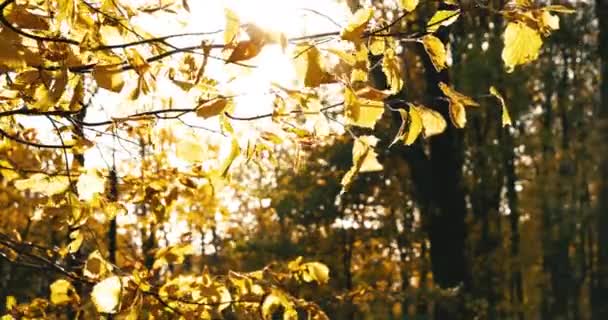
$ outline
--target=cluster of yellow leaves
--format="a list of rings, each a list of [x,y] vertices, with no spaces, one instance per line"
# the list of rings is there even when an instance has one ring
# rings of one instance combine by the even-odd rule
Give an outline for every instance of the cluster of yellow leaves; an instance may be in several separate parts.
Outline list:
[[[507,72],[512,72],[517,65],[525,64],[537,59],[543,42],[542,37],[547,36],[554,30],[559,29],[559,17],[552,12],[571,13],[575,11],[562,6],[548,6],[541,8],[533,8],[532,3],[528,1],[518,1],[515,9],[502,12],[510,20],[504,32],[504,48],[502,52],[502,58],[506,66]]]
[[[400,114],[402,122],[398,133],[391,145],[401,140],[406,145],[412,145],[422,132],[426,138],[428,137],[442,133],[446,128],[447,124],[444,118],[437,112],[424,106],[420,105],[409,104],[409,112],[404,109],[397,110]]]

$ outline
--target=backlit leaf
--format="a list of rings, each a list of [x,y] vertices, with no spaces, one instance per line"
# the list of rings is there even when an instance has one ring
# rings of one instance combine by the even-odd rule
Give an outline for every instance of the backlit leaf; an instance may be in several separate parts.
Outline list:
[[[118,67],[114,66],[94,66],[92,73],[93,77],[98,85],[100,87],[110,91],[116,92],[120,92],[124,85],[124,80],[121,71]]]
[[[341,39],[349,41],[356,43],[363,41],[362,36],[369,22],[373,15],[373,10],[370,8],[361,8],[354,13],[353,17],[350,19],[348,24],[341,33]]]
[[[98,250],[96,250],[88,256],[87,260],[83,269],[83,275],[91,279],[96,280],[103,278],[110,273],[113,269],[112,265],[106,261]]]
[[[403,74],[401,65],[401,61],[396,55],[394,49],[388,49],[384,54],[382,61],[382,70],[386,77],[387,83],[392,94],[398,93],[402,89],[403,85]]]
[[[353,164],[349,171],[344,176],[341,181],[342,189],[341,193],[348,191],[356,175],[361,172],[368,172],[381,171],[383,168],[377,159],[377,154],[373,149],[379,140],[373,136],[363,136],[357,138],[354,142],[352,153]]]
[[[324,284],[328,282],[329,278],[329,268],[325,264],[318,262],[308,262],[310,263],[305,263],[301,265],[302,275],[302,279],[306,282],[310,282],[315,281],[320,284]]]
[[[332,76],[325,71],[321,61],[320,51],[314,45],[306,44],[306,43],[297,46],[295,51],[297,57],[295,63],[298,76],[304,85],[308,87],[317,87],[322,84],[332,82]]]
[[[500,103],[502,110],[501,114],[502,122],[503,127],[508,125],[512,125],[512,123],[510,115],[504,99],[503,97],[498,91],[495,87],[491,86],[490,89],[490,93],[498,99]]]
[[[504,47],[502,53],[502,58],[505,64],[507,72],[512,72],[516,66],[536,60],[538,57],[540,49],[542,45],[542,39],[538,31],[532,28],[523,22],[510,22],[507,26],[504,35]]]
[[[441,133],[446,130],[447,125],[446,121],[440,113],[436,111],[421,105],[417,105],[409,104],[411,110],[415,110],[420,116],[422,122],[423,132],[425,137],[430,137]]]
[[[225,17],[226,21],[224,35],[224,43],[227,45],[235,41],[239,32],[239,28],[240,22],[238,16],[231,9],[225,8],[224,13],[225,11]]]
[[[198,107],[196,112],[197,116],[204,118],[204,119],[216,116],[223,113],[226,108],[228,104],[228,100],[223,98],[217,98],[219,99],[214,99],[205,103]]]
[[[67,176],[49,176],[41,173],[37,173],[32,175],[26,179],[16,180],[14,184],[17,189],[22,191],[24,190],[28,190],[32,192],[41,193],[45,195],[50,196],[61,193],[67,190],[69,186],[69,180]]]
[[[460,10],[438,10],[431,18],[427,23],[426,28],[427,32],[432,33],[436,32],[441,26],[448,26],[455,22],[459,18]]]
[[[76,293],[75,289],[69,281],[63,279],[59,279],[50,285],[50,302],[56,305],[61,305],[66,304],[78,299],[78,295]]]
[[[402,122],[397,135],[391,145],[401,140],[406,145],[412,145],[421,133],[423,129],[422,120],[420,115],[416,109],[410,108],[409,114],[405,109],[399,109],[400,114]]]
[[[252,59],[260,53],[262,49],[262,45],[259,43],[254,41],[246,40],[247,41],[242,41],[237,44],[231,54],[226,63],[232,63]]]
[[[447,67],[446,60],[447,62],[447,54],[444,45],[440,39],[432,35],[428,35],[423,37],[422,42],[424,46],[425,50],[429,56],[433,65],[438,72]]]
[[[444,94],[445,94],[449,101],[449,109],[450,117],[454,125],[458,128],[464,128],[467,122],[466,115],[466,111],[465,107],[479,107],[479,104],[471,98],[460,93],[455,90],[442,82],[438,84]]]
[[[417,6],[419,2],[418,0],[399,0],[400,7],[409,12],[414,11]]]
[[[91,298],[98,312],[103,313],[107,313],[111,314],[117,312],[119,308],[121,292],[122,292],[122,284],[121,279],[117,276],[113,276],[103,280],[95,285],[91,293]]]
[[[381,117],[384,112],[384,102],[379,99],[375,100],[364,98],[360,98],[349,88],[345,88],[345,115],[349,124],[373,129],[376,123]]]

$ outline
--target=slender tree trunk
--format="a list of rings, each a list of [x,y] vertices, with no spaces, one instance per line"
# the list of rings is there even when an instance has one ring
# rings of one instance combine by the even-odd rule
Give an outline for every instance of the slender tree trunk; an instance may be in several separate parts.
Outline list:
[[[108,250],[109,260],[112,264],[116,264],[117,248],[117,228],[116,215],[110,221],[108,232]],[[109,180],[110,188],[108,198],[109,201],[114,202],[118,201],[118,180],[115,163],[114,163],[109,175]]]
[[[598,121],[600,122],[600,141],[602,145],[598,146],[601,153],[600,164],[600,188],[598,197],[599,201],[598,208],[598,221],[597,225],[598,235],[597,250],[598,254],[596,274],[592,298],[593,319],[608,319],[608,150],[607,146],[608,136],[608,0],[596,0],[596,13],[599,24],[599,53],[601,61],[601,75],[602,81],[600,87],[600,104]]]

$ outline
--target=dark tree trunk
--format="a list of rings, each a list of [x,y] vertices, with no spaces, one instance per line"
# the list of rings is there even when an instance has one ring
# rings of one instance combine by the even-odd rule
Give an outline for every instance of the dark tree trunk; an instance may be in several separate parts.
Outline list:
[[[592,299],[593,319],[608,319],[608,155],[608,151],[606,146],[608,139],[608,0],[596,0],[596,13],[599,24],[599,53],[601,61],[601,76],[599,116],[601,141],[600,150],[601,154],[600,163],[600,192],[598,196],[599,201],[598,208],[598,221],[597,226],[598,232],[597,253],[598,251],[597,268],[597,272],[593,286]]]

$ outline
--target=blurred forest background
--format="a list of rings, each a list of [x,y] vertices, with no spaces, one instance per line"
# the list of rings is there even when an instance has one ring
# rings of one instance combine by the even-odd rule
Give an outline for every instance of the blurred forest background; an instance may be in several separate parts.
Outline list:
[[[174,237],[194,241],[197,252],[169,272],[200,273],[206,265],[213,274],[262,269],[270,263],[284,264],[301,256],[330,266],[329,285],[292,288],[296,295],[317,303],[331,319],[608,319],[608,80],[608,0],[561,2],[577,11],[560,17],[560,28],[545,40],[539,60],[506,74],[501,59],[503,18],[482,13],[464,15],[447,30],[440,30],[440,37],[450,44],[453,67],[441,73],[429,72],[430,60],[421,48],[406,45],[402,52],[405,86],[398,98],[432,103],[438,94],[430,83],[445,81],[481,102],[498,104],[486,94],[488,83],[501,88],[513,120],[513,126],[502,127],[499,108],[485,108],[483,112],[470,112],[466,129],[449,128],[444,134],[416,142],[413,146],[388,146],[400,124],[394,114],[386,113],[378,125],[381,172],[359,175],[348,192],[340,196],[340,180],[351,164],[352,140],[348,134],[319,143],[299,143],[296,148],[275,148],[272,162],[236,166],[230,186],[230,213],[205,192],[187,187],[187,178],[161,166],[166,155],[153,147],[151,137],[139,136],[141,167],[154,168],[154,174],[142,178],[141,183],[120,178],[117,197],[130,197],[137,213],[133,221],[119,221],[118,231],[101,224],[88,230],[102,251],[115,250],[116,265],[128,265],[133,254],[151,264],[145,253],[170,242],[168,228],[178,220],[187,221],[187,231]],[[66,245],[65,231],[53,228],[54,221],[23,214],[25,207],[34,210],[41,200],[2,186],[0,190],[0,240],[15,236],[52,247]],[[46,295],[54,278],[0,258],[0,297],[14,296],[20,301]],[[175,214],[153,214],[154,207],[172,197],[188,199]],[[435,9],[424,5],[405,19],[423,28]],[[13,145],[10,152],[36,164],[46,151],[29,152],[27,146]],[[504,6],[503,0],[489,0],[484,4],[500,8]],[[143,183],[149,190],[137,200],[136,190]],[[371,76],[381,88],[385,80],[372,71]],[[365,4],[350,0],[352,11]],[[115,242],[109,241],[108,232],[114,232]],[[383,1],[372,1],[381,10]],[[50,157],[61,163],[61,154]],[[180,184],[179,191],[169,185]]]

